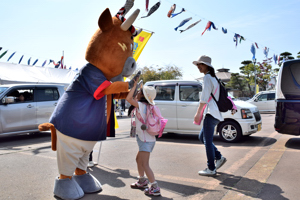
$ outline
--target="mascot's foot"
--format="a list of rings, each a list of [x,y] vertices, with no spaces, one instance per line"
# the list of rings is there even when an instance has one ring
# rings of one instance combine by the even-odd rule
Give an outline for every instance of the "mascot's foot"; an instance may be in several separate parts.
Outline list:
[[[76,181],[72,179],[66,178],[68,179],[59,179],[59,177],[57,177],[55,181],[54,190],[54,195],[59,198],[61,199],[68,200],[76,200],[82,198],[84,195],[84,193],[82,189]]]
[[[84,192],[85,193],[93,193],[100,192],[102,191],[102,187],[99,181],[92,175],[88,173],[87,173],[83,175],[73,175],[72,179],[73,179],[77,182]]]

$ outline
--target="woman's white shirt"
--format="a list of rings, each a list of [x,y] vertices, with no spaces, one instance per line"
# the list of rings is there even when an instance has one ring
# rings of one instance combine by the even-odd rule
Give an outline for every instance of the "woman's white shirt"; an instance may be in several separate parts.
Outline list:
[[[203,80],[202,89],[202,93],[200,99],[200,103],[206,103],[207,105],[206,110],[205,108],[203,119],[207,113],[208,114],[212,115],[215,118],[221,121],[224,121],[224,119],[220,111],[219,110],[217,105],[214,99],[212,98],[208,103],[209,98],[211,97],[211,93],[213,94],[217,101],[219,100],[219,96],[220,92],[219,84],[215,77],[213,77],[208,73],[204,76]],[[217,89],[216,93],[215,94],[216,87]]]
[[[136,116],[135,115],[136,129],[136,133],[141,141],[148,142],[154,142],[156,141],[156,137],[149,134],[146,130],[142,130],[141,127],[143,123],[138,120]],[[139,112],[142,117],[144,121],[146,121],[147,107],[147,105],[143,103],[139,102],[138,101],[139,108],[136,109],[136,112]]]

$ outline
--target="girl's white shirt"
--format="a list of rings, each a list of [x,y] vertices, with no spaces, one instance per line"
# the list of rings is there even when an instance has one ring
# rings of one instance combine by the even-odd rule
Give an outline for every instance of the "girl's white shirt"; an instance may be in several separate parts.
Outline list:
[[[208,114],[212,115],[215,118],[221,121],[224,121],[224,119],[220,111],[219,110],[217,105],[214,99],[212,98],[208,103],[208,101],[211,96],[211,92],[213,95],[217,87],[218,88],[214,96],[218,102],[219,98],[220,92],[219,84],[215,77],[213,77],[208,73],[204,76],[203,80],[202,89],[202,93],[200,99],[200,103],[206,103],[207,105],[206,110],[205,108],[203,119],[207,113]]]
[[[154,142],[156,141],[156,137],[151,135],[145,130],[143,131],[141,128],[141,127],[143,123],[139,121],[137,117],[135,115],[136,129],[136,133],[141,141],[148,142]],[[138,103],[139,108],[136,109],[136,112],[139,112],[142,117],[144,121],[146,121],[147,105],[143,103],[139,102]]]

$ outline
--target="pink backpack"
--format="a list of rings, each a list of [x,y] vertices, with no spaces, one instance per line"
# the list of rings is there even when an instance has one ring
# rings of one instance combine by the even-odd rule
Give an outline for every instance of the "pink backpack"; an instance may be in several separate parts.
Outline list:
[[[136,115],[139,121],[146,125],[147,128],[146,129],[149,134],[154,136],[158,135],[158,137],[161,137],[164,129],[168,120],[163,118],[158,107],[153,105],[147,105],[146,122],[143,119],[139,113],[136,113]]]

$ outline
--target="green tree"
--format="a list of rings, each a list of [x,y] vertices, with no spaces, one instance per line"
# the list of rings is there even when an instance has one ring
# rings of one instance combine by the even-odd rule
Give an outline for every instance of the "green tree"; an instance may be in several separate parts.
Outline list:
[[[298,58],[300,58],[300,52],[298,52],[297,57]]]
[[[254,66],[253,62],[249,60],[247,60],[240,63],[244,65],[245,66],[240,67],[240,72],[243,76],[244,80],[246,81],[246,85],[248,86],[249,91],[251,91],[251,86],[249,86],[253,83],[254,85],[254,72],[255,74]],[[257,65],[256,68],[257,70]],[[253,93],[254,95],[254,90]]]
[[[144,84],[145,83],[149,81],[161,80],[165,80],[178,79],[182,77],[182,72],[180,68],[174,65],[167,65],[164,67],[155,68],[152,66],[148,67],[148,66],[143,67],[136,70],[136,72],[130,77],[132,78],[138,71],[142,71],[141,72],[140,80],[143,80]]]
[[[293,60],[294,58],[290,52],[284,52],[280,54],[280,61],[284,61],[282,60],[285,59],[285,61],[289,60]],[[281,68],[282,63],[283,62],[280,62],[279,65]]]
[[[229,87],[234,89],[238,89],[240,92],[241,90],[242,96],[245,96],[244,93],[245,88],[247,84],[246,80],[245,80],[244,76],[242,76],[238,73],[233,73],[232,72],[231,77],[230,81],[227,83],[226,87]]]

